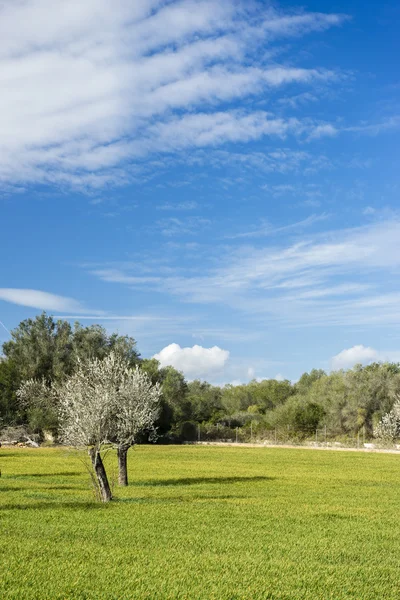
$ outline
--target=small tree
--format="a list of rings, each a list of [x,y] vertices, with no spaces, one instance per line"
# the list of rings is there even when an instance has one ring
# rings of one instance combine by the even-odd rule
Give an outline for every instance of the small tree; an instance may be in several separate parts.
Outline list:
[[[127,454],[129,449],[135,442],[139,433],[148,430],[154,430],[154,423],[158,415],[158,405],[161,392],[159,384],[153,385],[148,375],[137,366],[132,370],[128,361],[118,353],[113,352],[101,360],[97,358],[86,362],[79,362],[76,371],[63,382],[50,387],[44,379],[40,381],[32,379],[23,383],[18,392],[18,397],[21,403],[33,403],[38,407],[57,406],[59,417],[59,436],[64,443],[77,448],[87,448],[96,475],[102,501],[107,502],[113,498],[101,455],[101,451],[106,445],[113,444],[117,446],[119,469],[119,481],[121,485],[127,485]]]
[[[58,398],[59,404],[60,426],[60,437],[63,442],[77,448],[87,447],[97,479],[102,501],[107,502],[113,498],[107,476],[101,456],[101,451],[104,446],[109,443],[113,430],[112,417],[116,404],[119,381],[121,358],[111,354],[102,360],[96,359],[80,364],[74,374],[67,379],[54,390]]]
[[[392,442],[396,439],[400,437],[400,396],[397,396],[396,400],[391,411],[385,414],[377,426],[375,432],[375,437],[380,438],[386,441],[390,441]]]
[[[98,481],[103,502],[111,501],[112,495],[101,456],[101,448],[113,442],[117,447],[119,470],[119,481],[121,485],[127,485],[127,454],[130,446],[134,443],[139,432],[153,428],[158,412],[158,403],[161,391],[158,384],[153,385],[149,377],[136,366],[133,370],[121,355],[113,353],[101,360],[95,359],[86,363],[80,363],[76,372],[61,385],[56,388],[60,409],[60,425],[61,437],[66,443],[76,447],[87,447]]]
[[[16,393],[17,398],[20,406],[26,412],[29,428],[36,433],[40,433],[44,428],[49,429],[54,435],[57,431],[58,425],[58,415],[57,398],[53,389],[43,377],[41,380],[35,379],[28,379],[22,383]]]
[[[115,414],[112,420],[115,429],[113,438],[117,446],[119,473],[119,485],[128,486],[127,461],[128,450],[136,441],[138,434],[144,431],[155,432],[154,425],[159,413],[159,403],[161,392],[159,384],[153,385],[148,375],[136,365],[135,369],[123,369],[121,375],[116,398]]]

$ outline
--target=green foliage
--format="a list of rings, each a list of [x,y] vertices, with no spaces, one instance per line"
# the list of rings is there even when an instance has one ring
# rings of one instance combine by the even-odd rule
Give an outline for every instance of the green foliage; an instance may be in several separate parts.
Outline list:
[[[179,434],[178,432],[179,438],[183,441],[193,441],[197,440],[198,432],[198,427],[196,422],[192,421],[185,421],[179,424]]]
[[[226,412],[230,414],[248,410],[250,406],[258,405],[260,412],[266,412],[273,409],[282,404],[294,393],[293,387],[288,380],[280,381],[274,380],[263,380],[260,382],[253,380],[249,384],[236,386],[228,385],[223,388],[221,402]]]
[[[112,599],[281,600],[398,600],[398,541],[400,534],[398,511],[400,500],[398,455],[305,450],[173,446],[142,446],[134,449],[129,471],[131,486],[116,490],[116,502],[105,506],[94,503],[87,472],[77,453],[65,456],[65,450],[0,450],[0,460],[2,471],[0,501],[0,597],[4,600],[108,600]],[[111,451],[106,458],[108,469],[116,464],[116,457]]]
[[[187,398],[187,383],[183,374],[171,366],[168,366],[161,369],[162,391],[163,398],[173,410],[175,422],[176,421],[191,419],[192,413],[191,405]]]
[[[40,432],[47,429],[57,432],[57,407],[51,402],[44,403],[36,399],[22,408],[18,403],[15,394],[21,383],[29,379],[44,380],[48,383],[59,383],[73,373],[79,360],[86,360],[94,358],[102,359],[113,351],[119,354],[133,367],[139,360],[139,356],[134,339],[127,336],[109,335],[104,328],[98,325],[83,327],[77,322],[73,329],[67,321],[59,320],[55,321],[52,317],[44,313],[33,319],[28,319],[20,323],[18,327],[11,332],[11,340],[3,344],[4,359],[0,363],[0,423],[7,424],[21,421],[26,423],[32,432]]]
[[[151,359],[144,359],[140,362],[140,366],[147,374],[150,378],[153,384],[158,383],[162,383],[162,377],[159,369],[160,365],[159,361],[153,358]]]
[[[6,358],[12,361],[21,381],[33,378],[34,379],[59,382],[74,371],[77,361],[97,358],[102,359],[113,351],[118,353],[133,366],[139,359],[135,340],[127,336],[120,336],[116,334],[109,335],[104,328],[98,325],[83,327],[77,322],[73,329],[67,321],[59,320],[55,321],[52,317],[43,313],[34,319],[28,319],[22,322],[11,333],[12,340],[3,343],[3,351]]]
[[[72,329],[67,321],[56,321],[45,313],[43,313],[35,319],[28,319],[20,323],[18,327],[11,332],[12,339],[3,344],[3,351],[6,358],[12,361],[21,381],[32,378],[58,381],[71,372],[72,368]]]
[[[13,360],[0,360],[0,429],[5,425],[14,424],[19,423],[20,417],[20,413],[16,393],[21,382],[15,365]]]
[[[253,400],[253,404],[259,405],[260,410],[264,413],[277,407],[284,403],[293,395],[294,391],[293,387],[290,381],[286,380],[282,381],[278,381],[274,379],[267,379],[269,380],[256,381],[252,381],[248,384],[249,390]]]
[[[296,431],[306,434],[311,434],[317,429],[325,413],[323,408],[319,404],[312,402],[306,402],[304,403],[299,403],[294,411],[294,415],[293,424]]]
[[[72,338],[72,357],[75,363],[77,359],[84,360],[97,358],[102,360],[112,352],[120,354],[130,366],[136,365],[139,361],[140,356],[136,347],[136,342],[132,337],[126,336],[121,336],[115,333],[109,335],[105,329],[101,326],[96,324],[88,327],[83,327],[77,322],[75,322]]]
[[[134,338],[109,333],[98,325],[83,327],[77,322],[72,328],[66,321],[57,321],[44,313],[35,319],[24,320],[12,333],[12,340],[3,345],[6,360],[0,362],[0,425],[26,423],[35,431],[49,427],[54,421],[51,411],[34,405],[22,410],[16,401],[15,393],[22,381],[28,378],[44,379],[48,382],[59,382],[74,371],[78,360],[90,358],[103,358],[112,351],[122,355],[131,366],[138,364],[149,376],[153,384],[160,383],[162,390],[157,428],[160,441],[179,440],[183,422],[193,422],[198,424],[223,425],[232,428],[245,427],[254,419],[259,428],[283,427],[304,436],[317,427],[326,426],[331,435],[353,437],[362,429],[367,437],[372,437],[374,429],[384,416],[391,411],[396,395],[400,393],[400,365],[392,363],[374,363],[365,367],[357,365],[351,370],[328,373],[320,369],[314,369],[302,375],[297,383],[267,379],[240,385],[227,385],[222,388],[200,380],[187,382],[182,372],[170,366],[162,367],[156,359],[140,359]]]
[[[207,382],[202,382],[198,380],[194,380],[188,384],[187,397],[192,407],[192,411],[194,418],[197,422],[216,422],[223,416],[222,396],[222,392],[221,388],[212,385]]]
[[[307,392],[312,386],[315,382],[327,375],[323,369],[312,369],[310,373],[304,373],[300,378],[295,387],[296,391],[301,394],[307,393]]]
[[[158,433],[161,437],[173,430],[173,438],[179,437],[177,424],[192,419],[193,415],[193,410],[192,405],[187,396],[188,392],[188,385],[183,374],[171,366],[160,368],[159,362],[155,358],[142,360],[140,366],[147,374],[150,378],[153,384],[158,383],[161,385],[162,394],[160,404],[160,415],[156,423]]]

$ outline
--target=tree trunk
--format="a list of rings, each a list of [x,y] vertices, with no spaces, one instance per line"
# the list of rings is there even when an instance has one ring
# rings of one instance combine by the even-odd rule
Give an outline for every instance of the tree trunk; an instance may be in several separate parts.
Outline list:
[[[130,445],[119,445],[117,449],[118,462],[119,470],[119,486],[128,486],[127,460],[127,456]]]
[[[102,459],[101,458],[100,453],[96,448],[92,448],[88,451],[91,458],[93,467],[98,481],[101,497],[102,502],[108,502],[112,499],[112,495],[107,476]]]

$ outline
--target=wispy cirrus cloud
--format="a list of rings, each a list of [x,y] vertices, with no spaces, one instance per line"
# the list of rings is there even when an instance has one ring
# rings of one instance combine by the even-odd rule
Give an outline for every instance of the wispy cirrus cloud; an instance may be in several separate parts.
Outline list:
[[[232,234],[226,237],[229,239],[240,239],[264,237],[286,232],[300,231],[317,223],[325,220],[329,218],[329,214],[324,213],[319,215],[315,214],[311,215],[305,219],[288,225],[284,225],[279,227],[273,226],[269,223],[263,223],[259,226],[248,231]]]
[[[153,272],[141,273],[134,268],[122,269],[115,265],[91,270],[94,275],[105,281],[124,284],[140,290],[141,286],[174,296],[186,303],[224,305],[241,312],[249,318],[256,319],[259,324],[273,320],[289,326],[301,326],[398,324],[400,317],[400,291],[395,275],[400,267],[400,221],[395,217],[389,220],[379,221],[357,228],[328,231],[296,237],[296,241],[280,243],[276,240],[260,247],[246,246],[217,249],[212,266],[203,266],[200,274],[181,267],[174,270],[173,266],[163,272],[156,268]]]
[[[0,288],[0,300],[10,303],[32,308],[55,312],[66,311],[74,311],[81,315],[88,311],[82,304],[75,299],[46,292],[32,289],[10,288]],[[99,311],[91,311],[96,313],[97,318],[103,313]]]
[[[280,174],[295,173],[307,174],[316,172],[322,169],[328,169],[332,167],[330,161],[324,154],[312,154],[304,149],[296,150],[284,146],[280,148],[265,152],[237,152],[233,151],[229,152],[221,149],[207,152],[208,157],[211,161],[212,167],[216,169],[223,169],[227,166],[233,166],[236,170],[244,173],[248,172],[253,173],[262,173],[266,174],[275,172]],[[207,158],[202,150],[192,157],[195,164],[202,164]],[[267,183],[265,189],[272,189]],[[291,188],[294,190],[299,188]]]
[[[308,137],[308,141],[327,137],[334,137],[341,133],[357,133],[374,136],[378,135],[382,133],[397,129],[400,127],[400,116],[395,115],[386,118],[386,119],[372,123],[363,123],[351,126],[340,126],[329,123],[315,124],[310,129]]]
[[[0,99],[0,181],[5,185],[27,182],[55,182],[59,184],[97,187],[127,182],[131,176],[132,163],[154,152],[177,152],[188,148],[220,145],[227,142],[245,142],[265,136],[311,135],[317,124],[300,122],[290,117],[279,117],[263,111],[239,111],[232,109],[231,103],[240,98],[259,95],[286,85],[310,86],[336,80],[339,73],[316,66],[310,68],[277,63],[280,40],[323,31],[342,24],[347,18],[343,15],[305,12],[301,14],[267,7],[263,3],[228,0],[183,0],[175,1],[145,0],[141,2],[96,0],[64,2],[60,0],[27,0],[23,2],[5,0],[0,7],[0,65],[2,92]],[[268,55],[268,47],[275,49]]]
[[[160,210],[169,211],[190,211],[195,209],[199,207],[198,203],[195,201],[183,201],[185,202],[171,203],[165,203],[156,207]]]
[[[162,219],[156,222],[155,227],[162,235],[168,237],[177,236],[181,236],[186,234],[191,235],[196,233],[201,229],[203,229],[212,223],[209,219],[197,216],[193,216],[185,219],[173,217]]]

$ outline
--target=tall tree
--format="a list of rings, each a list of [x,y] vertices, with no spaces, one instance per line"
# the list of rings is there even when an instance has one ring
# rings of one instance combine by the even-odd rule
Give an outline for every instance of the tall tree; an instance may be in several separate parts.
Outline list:
[[[88,360],[96,358],[103,359],[112,352],[118,354],[131,366],[138,364],[140,358],[135,339],[129,336],[121,336],[116,333],[108,334],[105,328],[97,324],[86,327],[82,327],[77,321],[74,325],[72,340],[72,356],[73,360]]]
[[[45,380],[48,385],[60,383],[73,373],[79,361],[85,361],[96,358],[102,359],[113,352],[121,356],[130,367],[140,362],[135,340],[128,336],[121,336],[115,333],[110,334],[100,325],[82,327],[78,322],[72,327],[67,321],[57,320],[43,312],[34,319],[23,320],[11,333],[12,339],[3,345],[6,366],[1,366],[0,379],[0,410],[3,404],[10,406],[15,405],[15,392],[9,384],[5,383],[6,373],[12,366],[14,386],[16,390],[21,382],[32,379]],[[55,398],[49,397],[46,404],[34,395],[24,401],[23,408],[26,422],[33,431],[41,432],[45,429],[57,430],[57,408],[54,404]]]
[[[74,371],[78,360],[102,359],[112,352],[118,353],[132,366],[138,363],[140,356],[137,349],[135,340],[128,336],[121,336],[115,333],[110,334],[100,325],[82,327],[79,323],[75,323],[74,328],[65,320],[56,320],[44,312],[35,318],[22,321],[11,333],[11,340],[3,343],[3,351],[6,358],[12,359],[22,381],[31,378],[40,379],[44,378],[48,381],[59,382]]]
[[[12,360],[2,359],[0,357],[0,429],[6,425],[17,424],[20,419],[19,405],[16,393],[20,384],[20,381],[18,373]]]
[[[64,376],[72,372],[72,328],[68,322],[60,320],[56,321],[45,313],[43,313],[34,319],[28,319],[20,323],[18,327],[11,331],[11,340],[3,343],[3,351],[6,358],[12,360],[15,368],[21,381],[33,378],[40,379],[44,378],[49,381],[60,381]]]
[[[160,368],[160,364],[158,360],[154,359],[145,359],[141,361],[140,368],[145,371],[150,378],[153,384],[159,383],[161,387],[160,409],[157,424],[158,432],[163,435],[170,431],[176,423],[187,420],[192,418],[192,407],[190,402],[187,397],[188,385],[182,372],[177,370],[171,366]]]
[[[30,427],[35,433],[40,433],[43,426],[54,434],[57,434],[58,426],[58,400],[56,394],[54,394],[50,383],[43,378],[41,380],[32,378],[23,382],[16,393],[21,410],[26,410]]]

